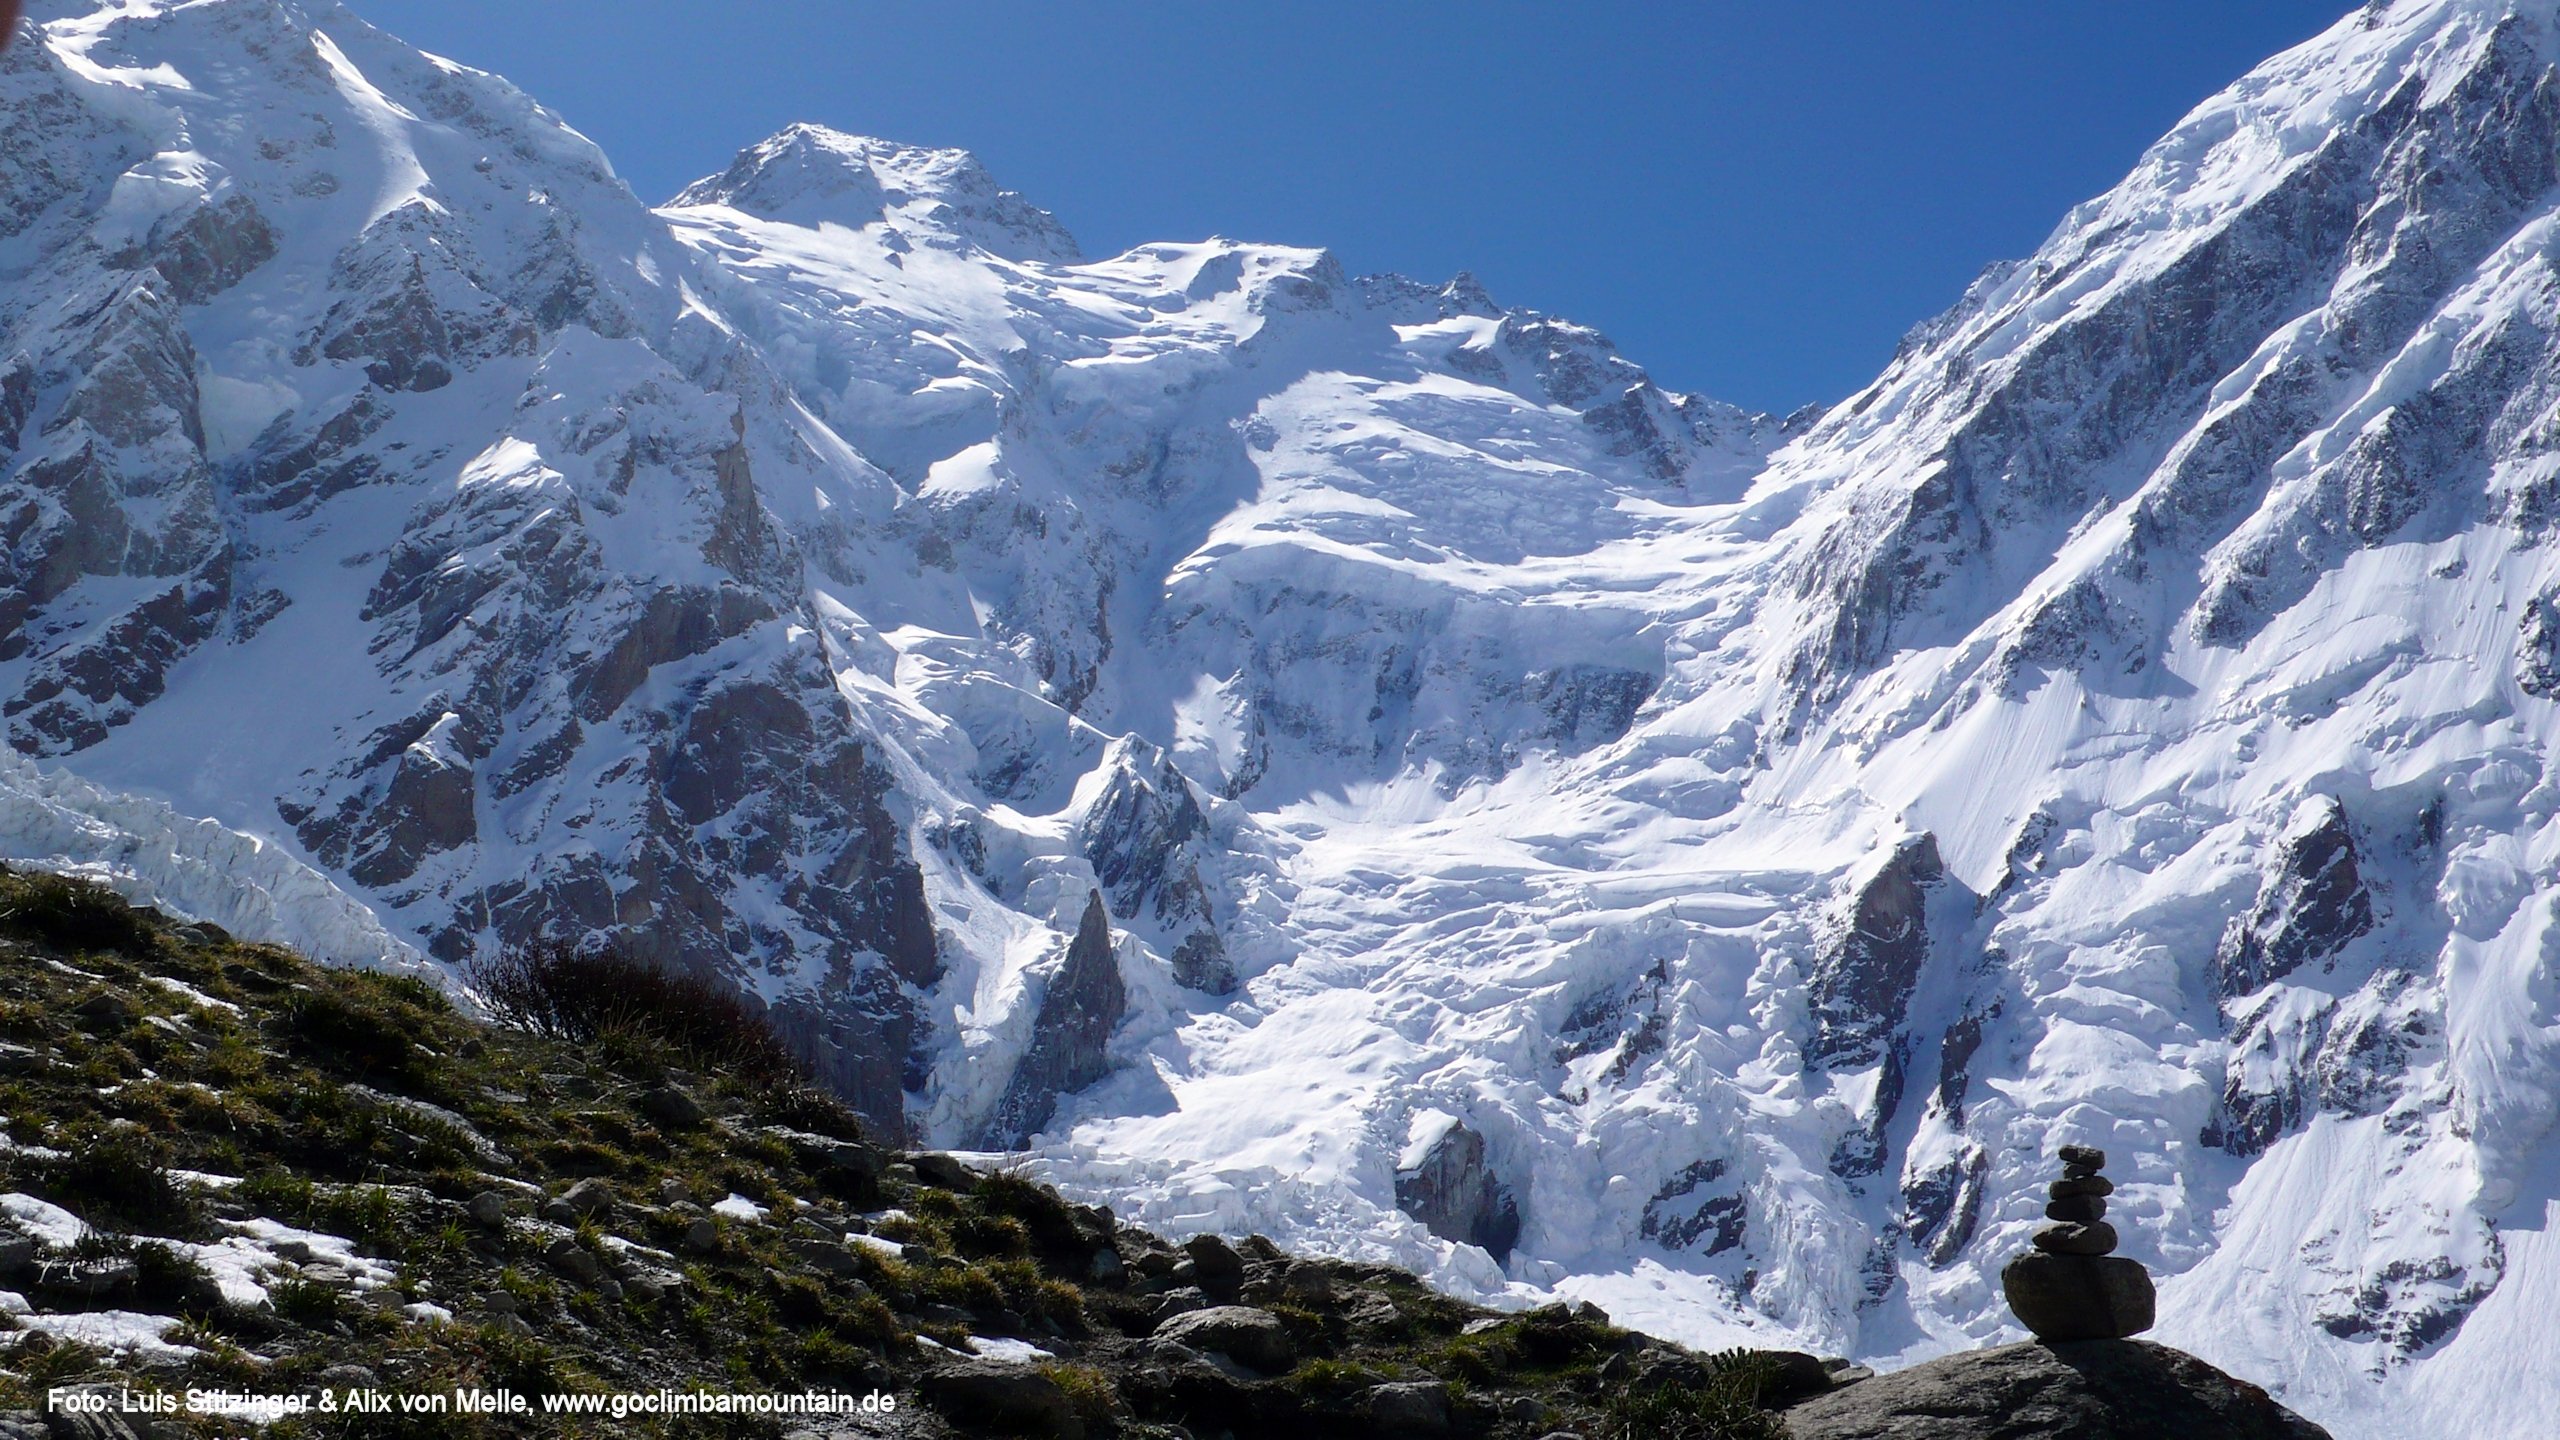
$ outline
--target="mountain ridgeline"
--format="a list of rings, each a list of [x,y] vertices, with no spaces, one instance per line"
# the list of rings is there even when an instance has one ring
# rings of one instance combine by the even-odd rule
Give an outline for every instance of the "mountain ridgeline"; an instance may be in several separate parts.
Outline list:
[[[2259,1380],[2342,1436],[2530,1432],[2560,1399],[2560,1358],[2533,1316],[2560,1284],[2551,1128],[2560,1110],[2560,788],[2550,777],[2560,683],[2560,3],[2376,0],[2202,104],[2026,260],[1994,266],[1849,400],[1782,420],[1665,389],[1596,331],[1449,283],[1350,274],[1328,253],[1210,239],[1097,257],[970,156],[793,126],[653,210],[587,139],[504,81],[421,54],[326,4],[54,0],[0,60],[0,718],[0,850],[86,865],[181,908],[237,879],[281,937],[349,963],[435,969],[530,941],[603,939],[746,995],[881,1135],[1018,1151],[1025,1170],[1154,1231],[1246,1235],[1407,1268],[1472,1301],[1577,1300],[1703,1348],[1757,1340],[1899,1362],[2014,1336],[1995,1277],[2038,1227],[2040,1158],[2071,1142],[2120,1155],[2107,1222],[2159,1283],[2157,1337]]]

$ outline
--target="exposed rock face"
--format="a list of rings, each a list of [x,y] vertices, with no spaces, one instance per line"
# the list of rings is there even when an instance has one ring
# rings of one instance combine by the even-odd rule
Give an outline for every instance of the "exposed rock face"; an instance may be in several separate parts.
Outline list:
[[[1886,1129],[1900,1108],[1913,1041],[1903,1027],[1931,952],[1930,901],[1949,882],[1933,836],[1925,833],[1901,841],[1859,889],[1851,904],[1845,933],[1819,957],[1806,980],[1812,1032],[1803,1043],[1806,1063],[1834,1070],[1878,1066],[1877,1078],[1852,1128],[1840,1136],[1827,1160],[1831,1171],[1847,1179],[1879,1174],[1886,1160]]]
[[[2143,1341],[2107,1340],[2052,1345],[2027,1343],[1962,1354],[1835,1389],[1783,1412],[1790,1440],[2095,1440],[2325,1440],[2328,1432],[2284,1408],[2263,1390],[2175,1349]]]
[[[986,1148],[1009,1148],[1019,1145],[1048,1122],[1060,1097],[1082,1089],[1108,1074],[1107,1043],[1126,1011],[1127,991],[1119,971],[1108,913],[1100,890],[1092,891],[1062,966],[1049,980],[1038,1009],[1031,1040],[994,1111],[981,1123],[979,1143]]]
[[[1478,1246],[1498,1260],[1507,1257],[1518,1240],[1522,1224],[1517,1201],[1489,1165],[1484,1136],[1462,1122],[1434,1111],[1416,1117],[1412,1138],[1395,1173],[1396,1204],[1441,1238]]]
[[[1900,842],[1853,900],[1846,935],[1817,965],[1808,985],[1814,1030],[1804,1046],[1808,1062],[1851,1067],[1881,1060],[1901,1023],[1930,952],[1927,905],[1930,890],[1946,878],[1934,836],[1923,834]]]
[[[1665,1183],[1644,1208],[1640,1234],[1672,1250],[1695,1248],[1704,1255],[1715,1255],[1737,1248],[1745,1237],[1748,1218],[1747,1204],[1727,1180],[1728,1162],[1712,1157],[1691,1163]]]
[[[1214,995],[1232,994],[1238,986],[1203,873],[1203,861],[1216,846],[1201,804],[1184,775],[1165,757],[1126,740],[1113,750],[1103,791],[1086,810],[1082,822],[1083,850],[1125,924],[1143,915],[1161,930],[1158,948],[1167,955],[1177,983]]]
[[[2248,916],[2234,922],[2216,956],[2216,969],[2224,996],[2245,995],[2308,964],[2326,960],[2374,927],[2373,904],[2361,877],[2356,841],[2343,806],[2332,796],[2305,801],[2278,844],[2264,885]]]

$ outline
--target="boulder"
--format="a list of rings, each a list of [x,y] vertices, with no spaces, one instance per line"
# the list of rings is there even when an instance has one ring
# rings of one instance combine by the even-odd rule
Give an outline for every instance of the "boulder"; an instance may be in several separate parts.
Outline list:
[[[473,1221],[484,1228],[493,1230],[503,1228],[506,1220],[504,1197],[497,1192],[484,1190],[472,1196],[467,1203],[467,1212]]]
[[[1217,1306],[1172,1316],[1155,1327],[1154,1336],[1195,1350],[1219,1352],[1241,1365],[1268,1375],[1286,1372],[1296,1363],[1296,1346],[1281,1321],[1271,1313],[1254,1307]]]
[[[638,1102],[640,1111],[655,1124],[666,1129],[686,1129],[700,1124],[706,1115],[702,1107],[686,1090],[671,1083],[654,1087],[643,1093]]]
[[[1833,1390],[1781,1412],[1789,1440],[1975,1440],[1992,1435],[2014,1440],[2330,1440],[2326,1431],[2284,1408],[2263,1390],[2172,1348],[2142,1341],[2107,1340],[2064,1344],[2026,1343],[1961,1354]]]
[[[545,1260],[555,1269],[581,1284],[594,1285],[602,1275],[602,1267],[596,1256],[573,1240],[563,1237],[552,1242],[545,1250]]]
[[[2080,1341],[2122,1338],[2147,1330],[2154,1321],[2156,1297],[2152,1282],[2142,1264],[2129,1258],[2039,1253],[2014,1258],[2002,1271],[2003,1292],[2016,1316],[2041,1340]]]
[[[1246,1277],[1244,1262],[1234,1249],[1217,1236],[1203,1234],[1186,1241],[1183,1248],[1193,1268],[1193,1278],[1202,1291],[1213,1297],[1230,1300],[1239,1293]]]
[[[976,1189],[978,1174],[950,1154],[939,1152],[919,1152],[908,1156],[908,1162],[921,1182],[935,1187],[964,1193]]]
[[[1436,1381],[1386,1383],[1372,1387],[1363,1398],[1370,1433],[1396,1440],[1432,1440],[1451,1433],[1451,1409],[1446,1385]]]
[[[1082,1428],[1063,1389],[1030,1367],[983,1361],[957,1361],[922,1376],[920,1388],[930,1406],[971,1435],[992,1432],[1040,1436],[1081,1437]]]

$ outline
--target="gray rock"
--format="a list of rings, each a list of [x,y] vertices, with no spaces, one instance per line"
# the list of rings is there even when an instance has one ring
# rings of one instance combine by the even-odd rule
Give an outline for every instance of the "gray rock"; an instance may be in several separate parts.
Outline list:
[[[789,1248],[794,1257],[813,1270],[832,1277],[854,1277],[861,1273],[861,1263],[848,1247],[839,1241],[802,1235],[792,1240]]]
[[[1930,893],[1947,879],[1934,835],[1923,834],[1902,841],[1860,891],[1850,914],[1850,926],[1837,947],[1820,957],[1808,978],[1814,1032],[1803,1047],[1808,1064],[1854,1066],[1874,1063],[1903,1019],[1929,951],[1927,904]]]
[[[2226,997],[2244,996],[2308,963],[2327,960],[2374,926],[2373,903],[2361,875],[2361,858],[2345,809],[2334,797],[2322,797],[2282,840],[2250,914],[2232,925],[2215,957],[2214,968],[2220,993]]]
[[[1193,1278],[1200,1288],[1212,1297],[1231,1299],[1240,1291],[1247,1274],[1243,1259],[1219,1236],[1204,1234],[1195,1236],[1184,1242],[1183,1250],[1193,1268]]]
[[[497,1191],[482,1191],[472,1196],[467,1203],[467,1212],[472,1220],[484,1228],[495,1230],[503,1228],[506,1221],[504,1198]]]
[[[2067,1167],[2080,1167],[2092,1171],[2103,1169],[2107,1162],[2106,1152],[2096,1147],[2076,1144],[2064,1144],[2057,1152],[2059,1160]]]
[[[684,1181],[675,1177],[669,1177],[661,1182],[658,1191],[658,1201],[663,1206],[673,1206],[691,1203],[692,1196]]]
[[[1268,1374],[1284,1373],[1296,1363],[1296,1346],[1282,1322],[1269,1312],[1252,1307],[1228,1305],[1211,1307],[1173,1316],[1159,1323],[1153,1333],[1156,1338],[1182,1344],[1196,1350],[1218,1352],[1249,1368]]]
[[[1394,1172],[1397,1206],[1442,1239],[1479,1246],[1499,1261],[1508,1255],[1519,1237],[1520,1219],[1516,1200],[1488,1165],[1484,1136],[1460,1122],[1440,1133],[1414,1165]]]
[[[1062,1388],[1030,1367],[967,1359],[942,1366],[922,1376],[918,1387],[934,1410],[963,1428],[963,1433],[994,1432],[1079,1438],[1084,1433]]]
[[[2155,1319],[2156,1298],[2151,1279],[2139,1262],[2123,1257],[2055,1254],[2040,1251],[2013,1259],[2002,1271],[2003,1292],[2016,1316],[2040,1339],[2059,1342],[2122,1338],[2148,1330]]]
[[[552,1242],[544,1251],[544,1258],[553,1268],[581,1284],[592,1285],[602,1276],[602,1266],[594,1254],[573,1240],[563,1237]]]
[[[39,1262],[37,1267],[38,1283],[45,1291],[82,1300],[95,1300],[131,1286],[140,1274],[135,1261],[119,1256],[76,1262],[58,1261]]]
[[[557,1199],[580,1218],[603,1218],[611,1215],[615,1202],[614,1190],[608,1182],[600,1178],[589,1178],[578,1182]]]
[[[1396,1440],[1431,1440],[1451,1433],[1450,1403],[1446,1386],[1438,1381],[1384,1383],[1368,1389],[1362,1401],[1371,1433]]]
[[[1188,781],[1162,752],[1132,737],[1116,742],[1105,767],[1108,778],[1080,824],[1082,850],[1108,894],[1110,906],[1124,916],[1151,914],[1165,938],[1170,967],[1177,984],[1214,995],[1232,994],[1240,983],[1216,925],[1202,860],[1217,849],[1202,808]]]
[[[706,1216],[690,1221],[683,1238],[683,1245],[688,1251],[699,1254],[710,1254],[716,1252],[720,1245],[719,1233],[716,1224]]]
[[[2092,1224],[2102,1220],[2107,1208],[2104,1200],[2094,1196],[2076,1195],[2053,1200],[2046,1205],[2044,1212],[2048,1219],[2065,1223]]]
[[[667,1129],[684,1129],[699,1125],[705,1117],[705,1111],[694,1097],[678,1086],[668,1084],[654,1087],[644,1092],[637,1103],[641,1112],[655,1124]]]
[[[521,1307],[519,1300],[512,1294],[502,1289],[492,1289],[481,1295],[479,1302],[481,1309],[492,1314],[515,1314]]]
[[[2112,1255],[2118,1243],[2118,1234],[2111,1225],[2100,1221],[2088,1223],[2066,1222],[2045,1226],[2034,1234],[2031,1242],[2037,1250],[2056,1255],[2094,1257]]]
[[[1782,1412],[1790,1440],[1976,1440],[1989,1435],[2015,1440],[2326,1440],[2327,1432],[2285,1409],[2263,1390],[2174,1349],[2142,1341],[2107,1340],[2053,1345],[2027,1343],[1962,1354],[1829,1391]]]
[[[922,1182],[935,1187],[964,1193],[975,1189],[978,1178],[976,1173],[949,1154],[940,1152],[919,1152],[908,1157],[908,1162]]]
[[[1210,1308],[1212,1304],[1210,1297],[1196,1285],[1183,1285],[1166,1292],[1157,1301],[1152,1312],[1159,1323],[1171,1317]]]
[[[1102,893],[1093,890],[1061,968],[1050,978],[1033,1025],[1033,1036],[995,1108],[979,1126],[974,1143],[989,1149],[1014,1149],[1048,1123],[1060,1096],[1080,1091],[1108,1074],[1107,1044],[1125,1014],[1127,1001]]]
[[[555,1198],[543,1202],[538,1208],[537,1213],[541,1219],[555,1224],[566,1225],[575,1225],[580,1217],[578,1212],[562,1199]]]
[[[127,1391],[121,1386],[92,1385],[72,1387],[80,1393],[105,1396],[108,1408],[102,1412],[75,1414],[56,1409],[42,1414],[42,1427],[34,1432],[51,1440],[143,1440],[142,1432],[121,1413]]]

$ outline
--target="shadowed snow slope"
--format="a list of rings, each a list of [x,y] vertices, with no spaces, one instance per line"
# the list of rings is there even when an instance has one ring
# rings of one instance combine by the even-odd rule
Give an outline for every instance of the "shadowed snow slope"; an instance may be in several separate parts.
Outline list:
[[[2113,1151],[2125,1248],[2163,1277],[2161,1336],[2276,1392],[2343,1436],[2485,1433],[2560,1405],[2560,1341],[2499,1319],[2558,1286],[2560,790],[2549,778],[2560,668],[2559,4],[2376,2],[2206,103],[2025,262],[1995,267],[1848,403],[1788,425],[1658,387],[1593,331],[1449,285],[1346,275],[1326,253],[1212,240],[1094,258],[969,157],[795,126],[651,212],[585,140],[503,82],[411,51],[336,10],[254,0],[45,6],[0,66],[1,720],[19,751],[290,849],[440,959],[539,931],[620,932],[767,1001],[874,1122],[948,1142],[1021,1140],[1039,1171],[1153,1229],[1246,1231],[1407,1265],[1485,1299],[1561,1291],[1694,1343],[1755,1334],[1897,1362],[2013,1337],[1995,1275],[2038,1220],[2038,1177],[2064,1140]],[[1432,1233],[1417,1214],[1517,1217],[1508,1258]],[[1097,890],[1114,933],[1068,958]]]

